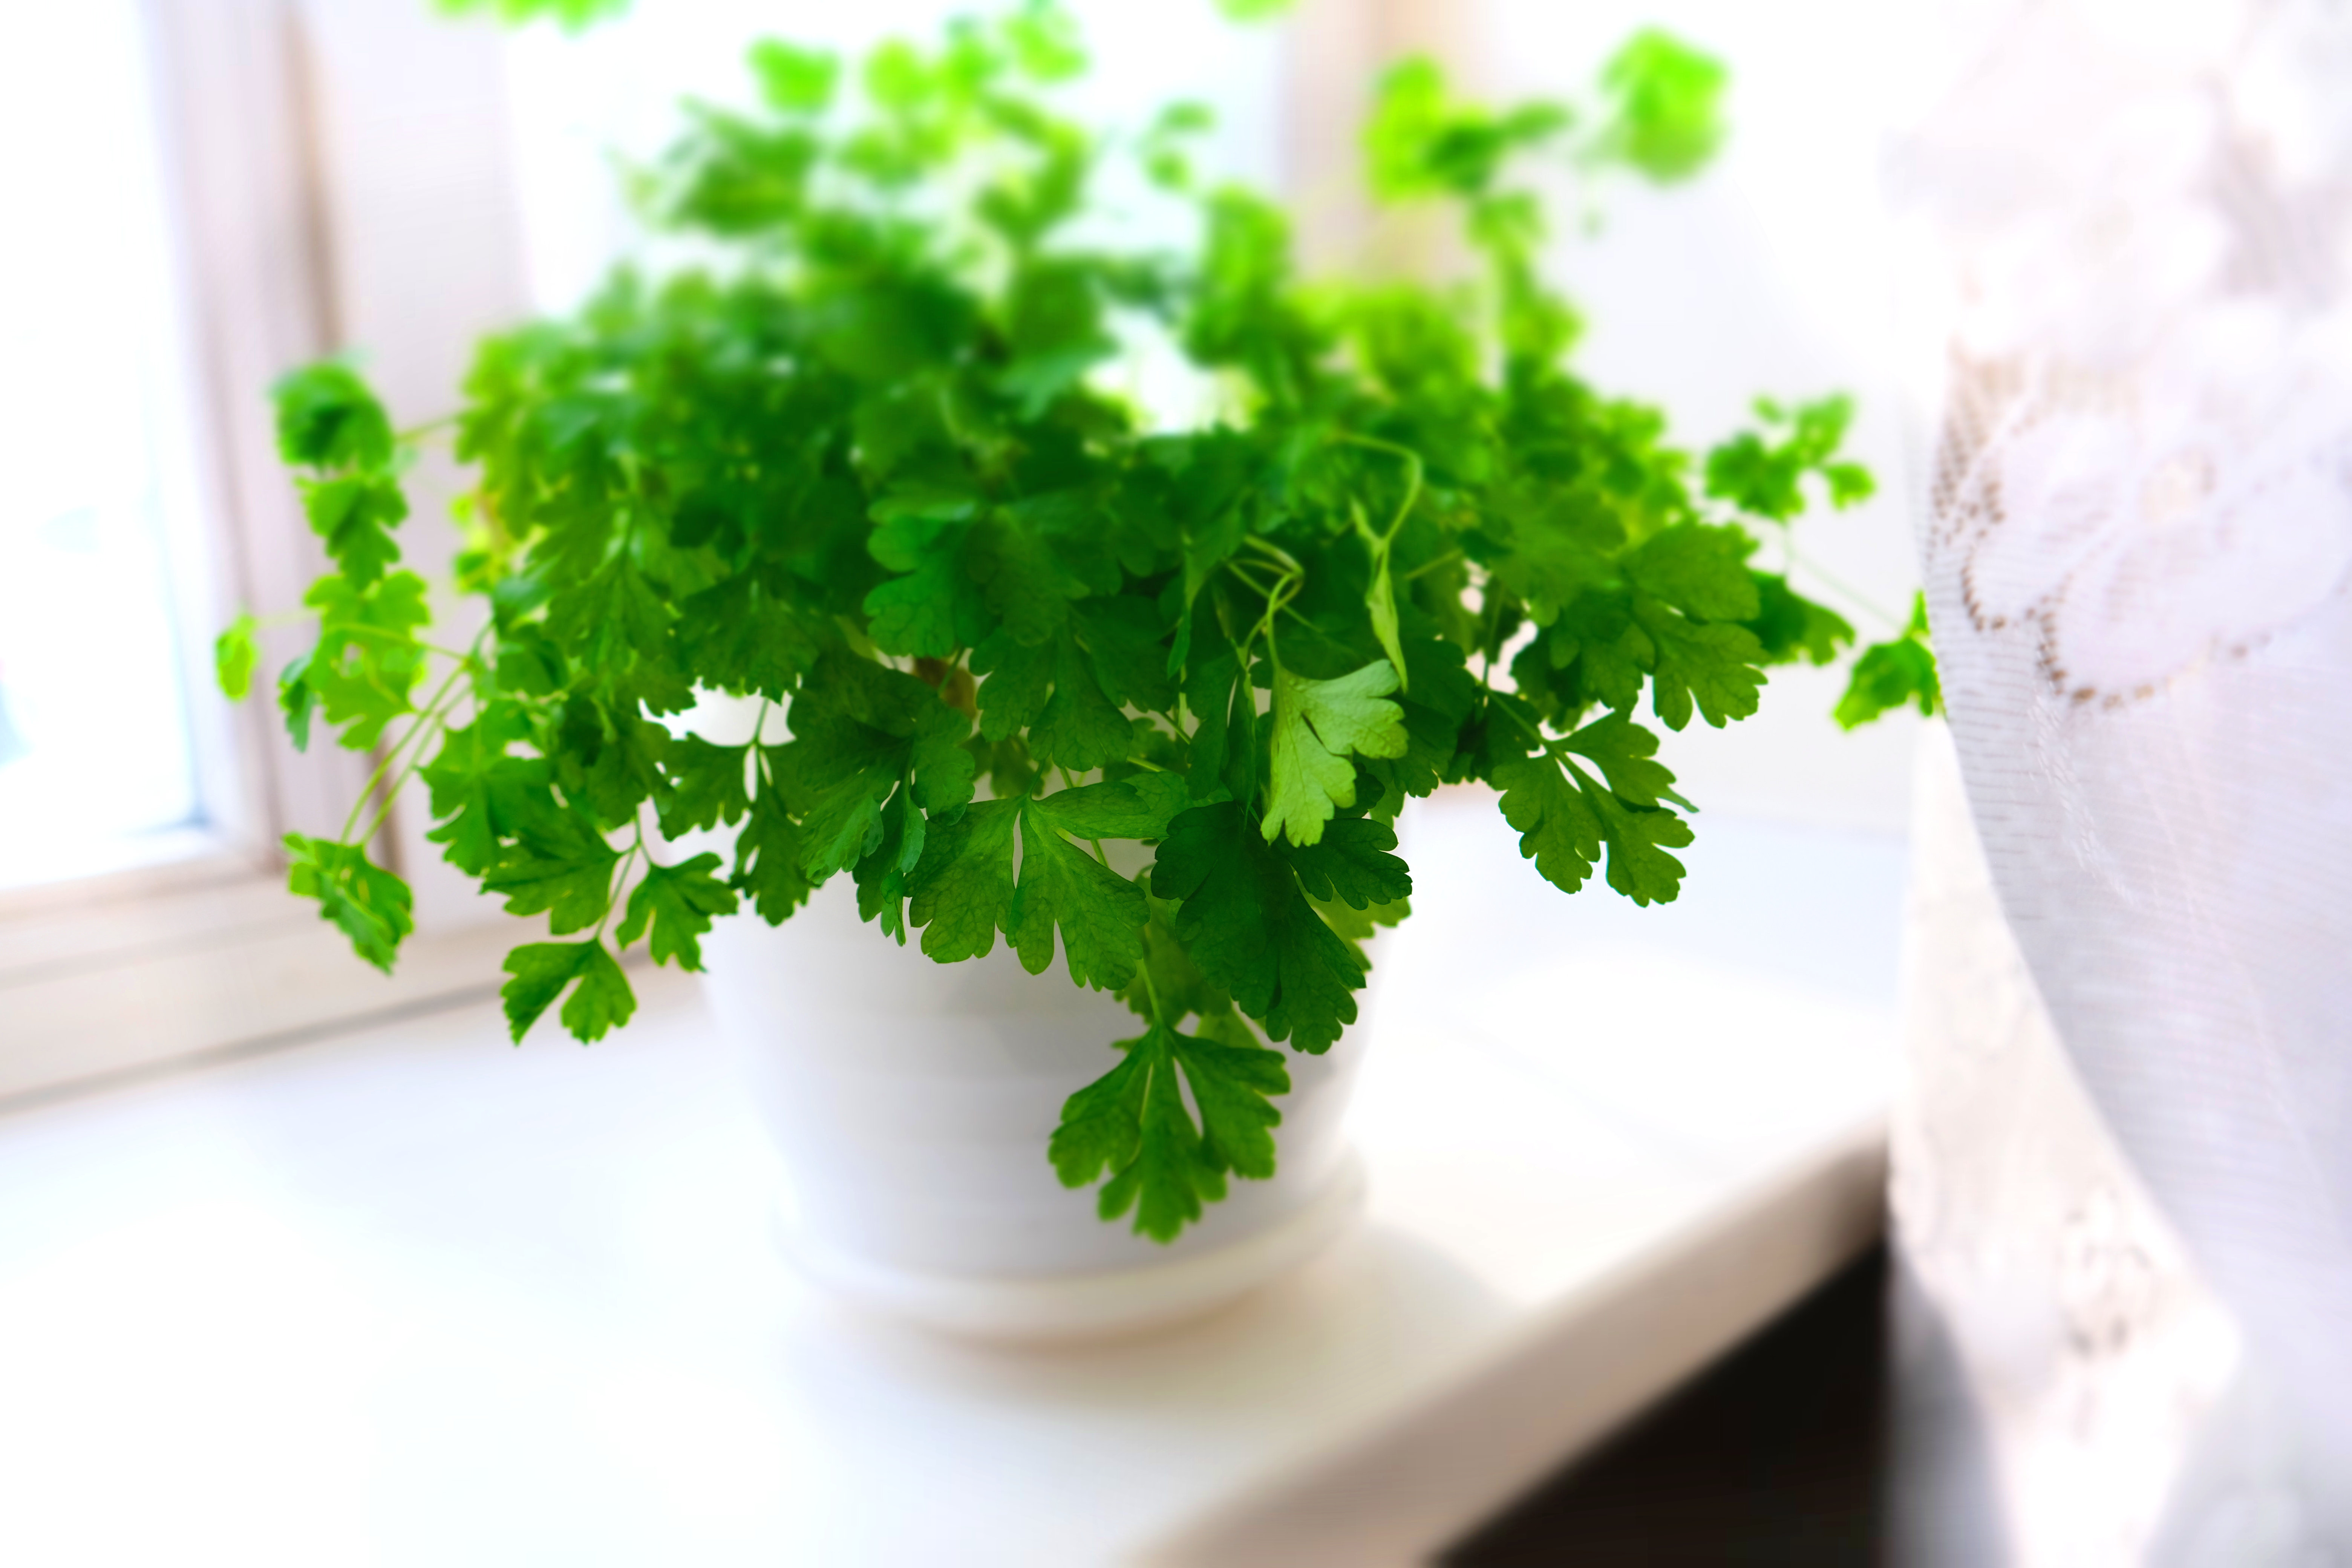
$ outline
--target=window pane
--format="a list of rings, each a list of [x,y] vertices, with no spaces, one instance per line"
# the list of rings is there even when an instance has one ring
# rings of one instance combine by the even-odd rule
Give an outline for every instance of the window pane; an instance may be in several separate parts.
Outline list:
[[[200,818],[177,620],[166,564],[166,523],[180,410],[173,368],[173,313],[142,38],[131,0],[81,0],[0,15],[0,190],[7,205],[9,243],[0,248],[0,887],[52,879],[149,860],[184,847]]]

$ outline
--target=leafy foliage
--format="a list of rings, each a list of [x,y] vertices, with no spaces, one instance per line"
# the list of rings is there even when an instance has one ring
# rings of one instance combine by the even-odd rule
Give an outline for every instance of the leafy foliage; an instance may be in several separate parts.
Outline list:
[[[571,30],[625,11],[630,0],[434,0],[438,10],[452,16],[488,13],[510,25],[543,18],[553,18]]]
[[[1759,407],[1759,426],[1693,465],[1653,409],[1596,391],[1568,365],[1578,317],[1541,276],[1546,215],[1519,173],[1539,157],[1682,179],[1721,141],[1721,67],[1663,35],[1641,35],[1609,66],[1594,106],[1471,104],[1425,60],[1389,70],[1366,133],[1367,179],[1380,199],[1449,205],[1484,269],[1475,288],[1301,282],[1282,212],[1255,195],[1199,181],[1185,149],[1206,116],[1180,104],[1123,138],[1065,119],[1056,96],[1087,60],[1072,19],[1045,0],[849,60],[771,40],[751,53],[758,108],[690,107],[677,145],[635,181],[643,211],[709,262],[658,279],[624,269],[574,318],[525,324],[480,343],[454,423],[456,457],[472,471],[457,586],[487,606],[482,634],[462,650],[429,644],[425,583],[399,563],[404,469],[424,433],[402,435],[351,363],[313,364],[276,386],[280,446],[331,567],[305,599],[318,638],[277,681],[295,743],[320,726],[382,765],[341,836],[288,840],[294,886],[382,967],[410,929],[406,886],[365,856],[385,798],[421,777],[444,856],[550,937],[513,951],[503,1000],[518,1039],[551,1010],[582,1041],[625,1024],[635,1006],[623,954],[698,969],[712,922],[740,910],[781,922],[838,876],[881,933],[945,963],[993,952],[1118,994],[1146,1023],[1108,1074],[1069,1099],[1049,1152],[1061,1178],[1164,1241],[1240,1180],[1272,1174],[1286,1069],[1266,1040],[1320,1053],[1355,1020],[1374,932],[1405,916],[1413,885],[1391,825],[1403,802],[1454,781],[1490,784],[1538,872],[1570,891],[1593,877],[1642,903],[1675,898],[1691,831],[1642,707],[1668,729],[1751,715],[1769,666],[1836,658],[1853,629],[1754,557],[1817,493],[1842,506],[1868,493],[1868,476],[1837,455],[1852,411],[1843,400]],[[1155,336],[1226,387],[1226,420],[1155,433],[1097,368]],[[1201,225],[1192,254],[1129,247],[1088,193],[1106,163],[1125,157]],[[1857,667],[1854,712],[1918,694],[1925,624]],[[757,700],[756,733],[724,745],[680,718],[709,690]],[[586,22],[609,0],[443,0],[444,8]],[[218,645],[225,689],[253,684],[260,622],[240,617]],[[675,847],[695,833],[730,833],[732,856]]]
[[[1864,648],[1853,665],[1848,688],[1833,712],[1840,726],[1850,731],[1910,703],[1925,717],[1942,711],[1942,695],[1937,666],[1928,639],[1929,630],[1923,594],[1916,595],[1911,616],[1900,637]]]

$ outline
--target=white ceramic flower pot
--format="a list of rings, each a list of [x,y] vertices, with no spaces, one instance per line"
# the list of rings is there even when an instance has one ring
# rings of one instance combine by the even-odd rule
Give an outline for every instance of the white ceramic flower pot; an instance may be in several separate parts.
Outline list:
[[[1286,1051],[1294,1089],[1280,1100],[1279,1173],[1265,1182],[1239,1181],[1172,1245],[1160,1245],[1096,1215],[1096,1190],[1062,1187],[1045,1152],[1066,1097],[1116,1065],[1111,1042],[1141,1034],[1142,1021],[1107,994],[1075,988],[1060,966],[1032,977],[1003,942],[985,958],[943,966],[859,921],[848,878],[837,878],[781,928],[742,914],[721,921],[706,941],[708,997],[722,1028],[739,1048],[790,1179],[780,1231],[794,1261],[834,1291],[904,1319],[959,1334],[1012,1341],[1076,1339],[1134,1331],[1211,1310],[1296,1266],[1336,1236],[1360,1208],[1362,1180],[1339,1125],[1358,1062],[1360,1028],[1320,1058]]]

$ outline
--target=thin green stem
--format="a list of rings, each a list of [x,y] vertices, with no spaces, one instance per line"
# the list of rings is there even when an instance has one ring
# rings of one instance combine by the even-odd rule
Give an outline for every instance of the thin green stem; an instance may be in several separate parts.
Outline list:
[[[1286,574],[1303,574],[1305,569],[1294,557],[1276,544],[1259,535],[1246,534],[1243,541],[1244,545],[1254,548],[1269,556],[1282,567]]]
[[[635,824],[635,836],[633,844],[619,862],[613,882],[609,886],[605,908],[592,938],[600,942],[615,910],[621,907],[621,893],[625,887],[629,870],[644,854],[644,822],[639,818]]]
[[[1158,991],[1148,957],[1146,961],[1139,965],[1139,972],[1143,977],[1155,1024],[1168,1024],[1165,1008]]]
[[[365,844],[387,816],[402,786],[422,761],[422,746],[418,746],[398,775],[387,786],[384,777],[401,755],[437,724],[445,729],[447,715],[456,700],[451,689],[469,669],[493,628],[486,623],[467,653],[448,655],[457,662],[393,749],[386,753],[358,795],[340,835],[341,842]],[[367,803],[382,785],[384,797],[366,833],[356,840],[352,837],[352,830]]]
[[[1391,543],[1420,498],[1423,486],[1424,473],[1422,457],[1410,448],[1374,437],[1347,432],[1337,438],[1342,442],[1399,457],[1406,465],[1407,478],[1406,495],[1386,532],[1378,538],[1381,549]]]
[[[1852,605],[1893,627],[1899,636],[1908,628],[1908,617],[1897,616],[1888,612],[1874,599],[1855,589],[1798,552],[1790,536],[1788,545],[1788,557],[1792,566],[1800,568],[1843,597]]]
[[[464,671],[462,667],[452,671],[394,747],[383,757],[358,794],[340,836],[341,842],[364,843],[390,809],[391,800],[416,762],[414,754],[394,783],[383,785],[388,770],[441,718],[452,686]],[[370,799],[381,786],[384,788],[385,798],[367,834],[355,840],[350,836]]]
[[[1457,548],[1418,566],[1399,579],[1400,583],[1409,584],[1430,573],[1462,558],[1464,552]]]
[[[413,646],[448,658],[461,660],[469,658],[470,654],[414,638],[403,634],[361,625],[346,625],[337,628],[342,634],[404,646]]]
[[[408,445],[437,431],[456,426],[462,419],[462,415],[453,413],[397,432],[394,437],[396,444]]]

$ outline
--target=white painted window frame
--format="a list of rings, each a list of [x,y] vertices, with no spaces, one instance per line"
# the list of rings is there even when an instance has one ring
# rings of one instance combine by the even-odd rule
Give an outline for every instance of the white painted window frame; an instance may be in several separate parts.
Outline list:
[[[138,869],[0,894],[0,1104],[69,1092],[189,1059],[236,1052],[492,989],[503,944],[480,902],[423,841],[420,813],[397,813],[373,850],[416,881],[418,928],[389,978],[365,967],[310,905],[287,895],[277,840],[287,830],[336,834],[373,762],[320,741],[297,753],[270,703],[275,675],[308,635],[299,626],[265,635],[260,691],[232,708],[210,689],[210,637],[242,607],[266,614],[293,609],[325,561],[277,456],[265,389],[285,369],[348,344],[359,351],[402,425],[446,413],[473,340],[523,310],[520,243],[509,174],[500,44],[495,33],[438,23],[419,0],[143,0],[153,93],[195,438],[189,514],[171,529],[187,683],[206,822],[197,852]],[[419,464],[403,545],[416,569],[442,580],[456,538],[446,518],[456,479],[445,451]]]

